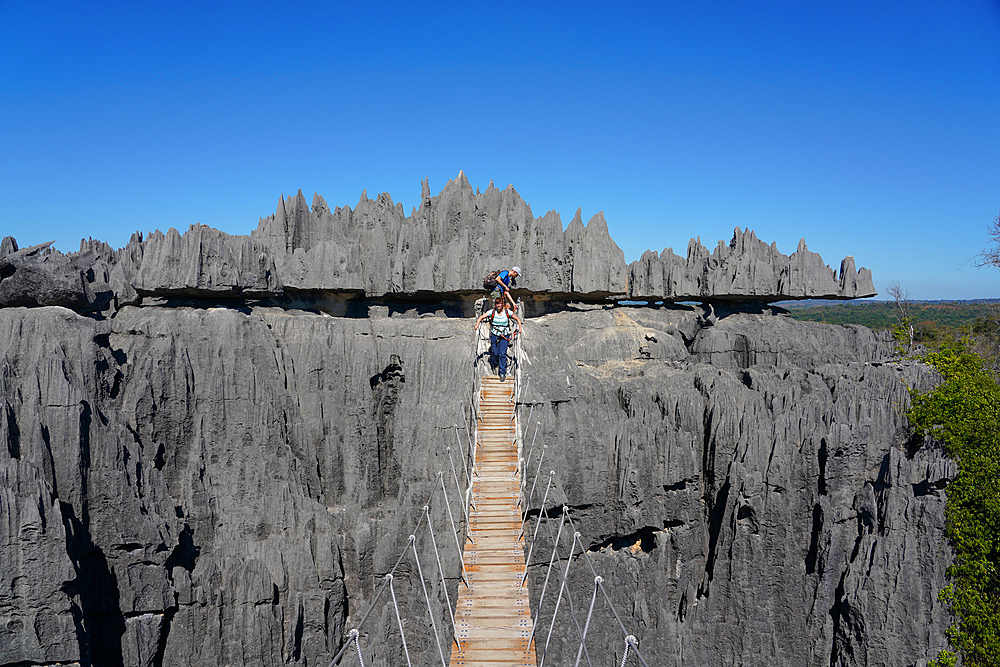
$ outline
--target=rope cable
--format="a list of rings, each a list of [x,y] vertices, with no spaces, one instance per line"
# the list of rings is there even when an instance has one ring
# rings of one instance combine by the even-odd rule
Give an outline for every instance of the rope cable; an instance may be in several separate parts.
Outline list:
[[[393,574],[387,574],[386,578],[388,582],[389,589],[391,596],[399,629],[404,653],[408,667],[412,667],[404,632],[398,604],[393,585]]]
[[[450,502],[447,502],[447,493],[443,479],[443,474],[439,471],[438,476],[441,483],[443,493],[445,494],[447,512],[452,528],[461,568],[461,576],[467,587],[469,587],[469,582],[465,566],[460,542],[450,506]]]
[[[359,632],[357,628],[351,630],[356,647],[358,660],[361,667],[365,667],[361,649],[360,645]]]
[[[579,667],[581,658],[583,653],[587,652],[587,661],[589,666],[593,667],[585,643],[597,597],[599,581],[601,577],[595,577],[594,584],[594,589],[589,607],[588,612],[583,630],[583,634],[580,647],[578,651],[574,667]]]
[[[538,529],[542,521],[542,516],[545,515],[545,505],[552,482],[552,477],[555,471],[551,471],[550,476],[549,483],[546,490],[539,513],[539,518],[536,522],[536,525],[532,537],[525,563],[525,571],[521,581],[521,586],[523,586],[527,576],[531,558],[536,541]],[[523,536],[524,532],[524,521],[522,525],[521,535]],[[525,517],[525,521],[528,519]]]
[[[565,524],[566,514],[564,512],[559,525],[558,533],[553,545],[553,548],[539,600],[538,606],[536,612],[536,618],[532,628],[531,638],[534,638],[538,622],[538,615],[541,613],[547,588],[554,562],[556,558],[558,547],[558,542]],[[526,568],[525,577],[527,573],[527,566]]]
[[[462,454],[462,461],[464,473],[465,473],[464,478],[468,486],[471,485],[471,479],[467,462],[468,457],[465,451],[464,445],[458,433],[458,425],[455,423],[455,428],[456,442],[458,446],[457,451]]]
[[[463,503],[464,496],[459,483],[457,475],[457,471],[451,453],[451,449],[449,446],[448,452],[455,484],[459,499],[460,505],[465,522],[466,530],[465,532],[468,534],[469,517],[464,501]],[[449,516],[451,516],[450,501],[448,504],[449,512]]]
[[[429,534],[431,538],[433,548],[442,583],[442,587],[452,624],[453,630],[453,640],[458,643],[457,630],[457,625],[455,621],[453,609],[450,600],[450,596],[448,592],[448,587],[435,538],[429,514],[429,505],[424,505],[423,510],[427,514]]]
[[[428,613],[435,638],[435,642],[441,659],[442,667],[448,667],[445,660],[436,623],[431,605],[429,594],[427,590],[426,583],[422,570],[419,557],[415,545],[415,539],[412,535],[410,542],[417,567],[419,577],[421,581]]]
[[[556,602],[543,650],[540,666],[544,664],[555,623],[568,579],[569,572],[572,561],[572,557],[577,541],[580,536],[580,532],[575,532],[572,540],[570,553],[566,565],[565,571],[562,576],[562,580]],[[570,599],[571,615],[577,628],[578,634],[582,637],[582,631],[572,611],[572,604]],[[566,512],[567,508],[562,508]]]

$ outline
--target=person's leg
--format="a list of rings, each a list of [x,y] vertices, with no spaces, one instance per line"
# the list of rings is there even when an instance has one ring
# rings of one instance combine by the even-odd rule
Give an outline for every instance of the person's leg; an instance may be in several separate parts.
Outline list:
[[[505,377],[507,373],[508,361],[507,354],[509,341],[506,338],[498,337],[498,345],[497,343],[499,359],[499,374],[501,378]]]
[[[490,336],[490,346],[489,361],[492,371],[496,372],[498,366],[500,357],[498,341],[503,341],[502,338],[491,333]]]

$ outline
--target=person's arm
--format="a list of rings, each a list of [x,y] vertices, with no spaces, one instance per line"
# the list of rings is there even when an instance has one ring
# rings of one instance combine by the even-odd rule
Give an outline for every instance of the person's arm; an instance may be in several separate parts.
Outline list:
[[[501,277],[504,274],[499,274],[501,275],[496,276],[494,280],[498,285],[504,292],[507,292],[508,288],[506,284],[503,281]]]
[[[482,321],[487,317],[494,311],[490,310],[481,315],[476,321],[474,325],[474,329],[478,329]]]
[[[522,324],[520,319],[516,314],[512,313],[513,318],[517,324],[517,331],[519,334],[522,330]]]
[[[508,288],[504,293],[505,297],[507,301],[510,305],[512,310],[516,310],[516,304],[513,299]]]

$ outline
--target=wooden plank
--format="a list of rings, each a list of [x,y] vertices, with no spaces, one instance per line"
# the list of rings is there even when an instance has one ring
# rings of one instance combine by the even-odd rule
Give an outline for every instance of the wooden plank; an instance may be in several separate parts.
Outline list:
[[[483,378],[476,460],[478,475],[473,478],[473,506],[469,512],[469,530],[474,543],[467,541],[463,556],[470,585],[460,584],[455,613],[458,647],[452,646],[451,667],[534,667],[536,663],[527,585],[520,585],[525,570],[522,528],[523,517],[518,506],[521,480],[518,473],[517,446],[513,421],[512,382],[500,383],[494,375]]]

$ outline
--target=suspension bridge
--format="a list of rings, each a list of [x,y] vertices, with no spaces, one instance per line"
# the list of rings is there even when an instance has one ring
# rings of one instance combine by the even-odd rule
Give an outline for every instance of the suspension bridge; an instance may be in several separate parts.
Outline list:
[[[556,494],[566,498],[554,469],[543,475],[546,446],[535,447],[538,424],[525,453],[522,438],[521,395],[527,384],[522,335],[516,336],[508,351],[513,376],[505,382],[486,370],[489,340],[480,327],[472,344],[470,422],[464,443],[456,423],[456,448],[447,447],[449,470],[438,471],[434,492],[423,507],[420,519],[361,619],[351,628],[330,665],[358,665],[366,667],[365,654],[374,663],[379,647],[362,645],[365,625],[391,605],[406,666],[413,666],[402,609],[394,583],[403,563],[412,563],[425,603],[424,618],[412,619],[410,626],[429,622],[434,640],[433,650],[443,667],[544,667],[558,619],[562,633],[569,627],[574,651],[575,661],[562,657],[564,664],[582,665],[607,664],[610,656],[618,667],[630,664],[649,667],[636,638],[627,628],[589,557],[568,507],[560,507],[558,527],[549,517],[548,500]],[[551,551],[548,558],[533,564],[546,568],[534,614],[530,606],[528,567],[540,543],[539,530],[544,524]],[[568,584],[572,565],[583,561],[594,581],[586,612],[573,601]],[[609,615],[622,634],[617,645],[597,651],[587,635],[600,614]],[[447,573],[442,560],[442,551],[455,548],[460,572]],[[432,509],[440,507],[437,523],[453,533],[438,540]],[[449,593],[448,578],[459,579],[454,606]],[[541,627],[537,618],[543,609],[550,617],[547,627]],[[530,531],[528,513],[533,506],[538,514]],[[424,557],[417,546],[418,537],[424,537]],[[435,608],[442,596],[448,613]],[[441,628],[436,620],[443,616],[447,621]],[[442,591],[443,595],[433,595],[429,587]]]

